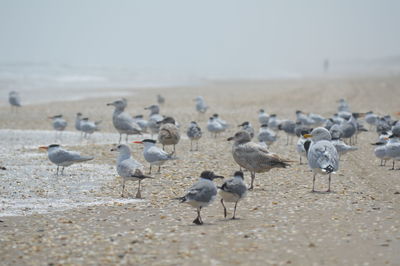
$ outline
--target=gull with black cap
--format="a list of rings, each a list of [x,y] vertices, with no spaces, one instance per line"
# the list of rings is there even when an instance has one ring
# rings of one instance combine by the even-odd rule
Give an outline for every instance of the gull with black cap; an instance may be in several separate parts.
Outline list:
[[[158,173],[160,173],[161,167],[166,161],[171,160],[176,158],[172,157],[173,153],[169,154],[160,148],[156,146],[156,141],[151,139],[145,139],[141,141],[134,141],[133,143],[139,144],[143,144],[144,146],[143,155],[145,159],[150,165],[149,174],[151,174],[151,170],[153,165],[159,166],[158,167]]]
[[[64,168],[73,164],[88,161],[94,159],[94,157],[90,156],[81,156],[79,152],[71,151],[66,150],[60,147],[60,145],[56,144],[52,144],[48,146],[42,146],[38,148],[42,150],[47,150],[48,154],[48,157],[51,162],[57,165],[57,171],[56,175],[58,175],[60,165],[61,167],[62,165],[61,175],[63,175]]]
[[[182,203],[186,203],[197,209],[197,218],[192,222],[198,225],[202,225],[203,223],[200,213],[201,209],[209,205],[214,201],[217,194],[217,188],[213,181],[214,179],[219,178],[223,178],[225,177],[216,175],[211,171],[203,171],[198,181],[190,188],[185,196],[177,198]]]
[[[233,216],[232,215],[232,219],[235,219],[236,209],[238,202],[246,196],[247,192],[247,187],[244,182],[244,178],[243,173],[244,172],[238,171],[234,173],[234,177],[224,182],[222,186],[217,188],[220,188],[219,193],[221,197],[221,203],[224,209],[224,216],[226,219],[227,213],[227,211],[224,202],[233,202],[235,203]]]

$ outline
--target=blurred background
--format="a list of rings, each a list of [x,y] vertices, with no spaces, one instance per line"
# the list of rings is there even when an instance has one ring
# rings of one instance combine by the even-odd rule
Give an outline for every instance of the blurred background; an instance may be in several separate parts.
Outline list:
[[[0,0],[0,87],[2,104],[6,104],[8,90],[16,90],[28,93],[35,91],[40,93],[26,97],[26,103],[45,101],[49,90],[82,89],[79,93],[94,94],[100,88],[116,88],[191,86],[201,85],[213,80],[291,78],[317,77],[326,76],[383,74],[396,75],[400,72],[400,36],[398,27],[400,23],[400,1],[390,0],[284,1],[251,0],[247,1],[231,0],[205,0],[201,1],[181,0],[112,1],[100,0],[35,0]],[[65,94],[63,99],[75,99],[81,97],[75,92],[70,95]]]

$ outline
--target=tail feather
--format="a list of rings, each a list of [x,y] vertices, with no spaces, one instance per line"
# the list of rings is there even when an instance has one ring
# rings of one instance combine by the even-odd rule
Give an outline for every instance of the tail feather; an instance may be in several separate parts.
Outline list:
[[[80,158],[75,161],[80,162],[82,162],[92,160],[95,158],[92,156],[81,156]]]
[[[179,200],[181,204],[182,203],[186,201],[186,197],[184,196],[182,197],[172,198],[175,200]]]
[[[334,167],[332,165],[328,165],[328,166],[322,169],[322,171],[323,171],[329,174],[330,172],[331,174],[334,170]]]
[[[149,178],[150,179],[154,179],[154,177],[149,176],[141,174],[134,174],[130,176],[133,177],[138,178],[142,180],[143,179]]]

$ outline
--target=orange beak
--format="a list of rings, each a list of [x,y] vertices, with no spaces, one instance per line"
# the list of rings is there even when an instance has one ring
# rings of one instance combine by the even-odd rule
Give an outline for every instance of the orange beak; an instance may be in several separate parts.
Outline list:
[[[134,141],[131,143],[139,144],[143,144],[143,142],[141,141]]]
[[[41,146],[40,145],[39,150],[46,150],[47,152],[48,148],[47,146]]]

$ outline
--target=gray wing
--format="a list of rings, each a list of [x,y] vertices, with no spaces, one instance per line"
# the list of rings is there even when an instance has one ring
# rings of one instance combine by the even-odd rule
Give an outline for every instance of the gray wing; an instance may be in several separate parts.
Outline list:
[[[144,154],[145,159],[150,162],[162,161],[171,159],[171,155],[167,153],[163,150],[155,146],[151,148],[145,153]]]
[[[85,156],[81,156],[80,153],[72,151],[68,151],[63,149],[59,149],[50,153],[49,156],[50,161],[51,161],[56,164],[60,164],[68,162],[77,162],[89,160],[93,159],[93,157]]]
[[[333,167],[333,171],[337,171],[339,167],[339,158],[338,153],[336,149],[333,144],[328,141],[319,141],[311,146],[308,155],[308,162],[311,169],[324,169],[330,166]]]
[[[131,176],[135,174],[138,169],[139,171],[142,167],[142,165],[137,161],[133,159],[127,159],[118,164],[117,169],[117,171],[120,176],[127,177]]]
[[[122,112],[117,116],[116,123],[118,129],[125,130],[141,131],[141,129],[140,127],[128,113],[124,112]]]
[[[13,94],[13,95],[9,97],[9,103],[14,106],[21,106],[19,95],[15,94]]]
[[[200,180],[200,181],[193,185],[189,190],[185,197],[187,200],[191,200],[203,202],[209,202],[212,198],[214,196],[217,194],[217,190],[215,186],[212,182],[213,181],[206,181]]]
[[[66,128],[67,124],[67,122],[63,119],[56,119],[53,123],[53,125],[54,129],[58,130],[62,130]]]
[[[234,179],[227,180],[221,187],[222,190],[228,192],[238,195],[240,197],[241,197],[246,193],[247,189],[246,185],[240,180],[233,178]]]

